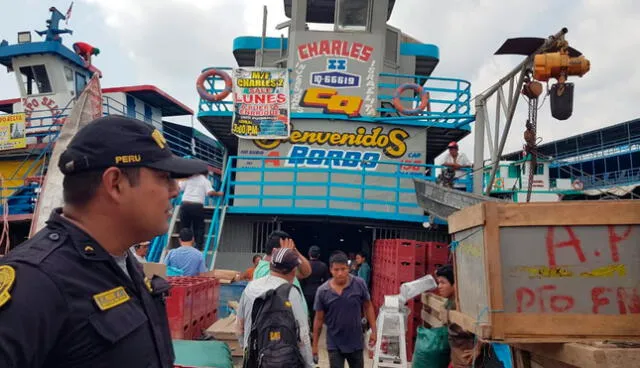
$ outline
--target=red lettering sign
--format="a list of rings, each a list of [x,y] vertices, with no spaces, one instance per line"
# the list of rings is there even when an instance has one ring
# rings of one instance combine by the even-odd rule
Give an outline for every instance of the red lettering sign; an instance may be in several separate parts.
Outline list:
[[[618,244],[623,240],[627,239],[630,235],[632,230],[632,226],[628,226],[622,236],[619,236],[615,231],[615,226],[608,226],[609,238],[609,243],[612,259],[615,262],[619,262],[619,255]]]
[[[517,306],[517,312],[522,313],[525,307],[527,309],[533,307],[537,299],[539,306],[539,312],[545,313],[548,305],[553,312],[560,313],[566,312],[572,309],[575,304],[575,299],[568,295],[563,295],[559,294],[555,295],[549,295],[546,293],[556,291],[557,287],[554,285],[544,285],[535,289],[535,292],[528,288],[522,287],[516,290]],[[528,298],[527,302],[523,309],[523,303],[525,296]]]
[[[313,58],[325,56],[331,57],[332,56],[348,58],[363,62],[368,62],[371,58],[374,48],[370,46],[361,43],[339,40],[321,40],[303,44],[298,47],[298,57],[300,61],[305,61]]]
[[[576,236],[574,232],[571,227],[567,226],[563,226],[569,236],[569,240],[555,243],[554,233],[556,227],[550,226],[547,231],[546,242],[547,251],[548,259],[548,263],[549,267],[557,267],[555,252],[557,248],[569,247],[573,247],[580,262],[586,262],[586,258],[582,249],[580,240]]]

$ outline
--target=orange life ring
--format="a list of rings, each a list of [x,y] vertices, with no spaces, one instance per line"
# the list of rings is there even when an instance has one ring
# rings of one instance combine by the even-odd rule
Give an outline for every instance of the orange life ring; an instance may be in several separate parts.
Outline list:
[[[215,69],[211,69],[202,73],[198,78],[196,82],[196,88],[198,93],[202,99],[213,102],[217,102],[222,100],[226,98],[232,91],[232,80],[230,76],[225,72],[220,70]],[[210,77],[217,76],[223,80],[225,84],[224,90],[216,94],[212,94],[207,91],[204,86],[204,82]]]
[[[411,83],[406,83],[399,86],[396,90],[393,98],[392,103],[394,107],[400,114],[405,115],[416,115],[427,108],[429,104],[429,93],[424,91],[423,87],[419,85]],[[413,109],[407,109],[402,106],[400,101],[400,97],[403,92],[410,89],[414,91],[420,95],[420,103],[417,108]]]
[[[582,190],[584,188],[584,184],[579,180],[578,181],[577,179],[573,181],[572,184],[573,189],[578,190]]]

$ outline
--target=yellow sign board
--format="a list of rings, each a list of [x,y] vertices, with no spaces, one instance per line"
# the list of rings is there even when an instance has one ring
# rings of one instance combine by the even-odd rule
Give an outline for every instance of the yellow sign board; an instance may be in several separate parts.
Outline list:
[[[0,115],[0,151],[24,148],[26,147],[26,119],[24,113],[17,113],[19,114],[4,115]]]

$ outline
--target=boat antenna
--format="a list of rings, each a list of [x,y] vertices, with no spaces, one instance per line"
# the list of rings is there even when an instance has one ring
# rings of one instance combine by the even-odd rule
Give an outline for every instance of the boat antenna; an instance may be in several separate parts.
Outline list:
[[[62,39],[59,35],[67,33],[72,35],[73,31],[69,29],[59,29],[59,22],[62,20],[66,20],[66,16],[54,7],[48,9],[51,13],[51,18],[46,21],[47,29],[43,31],[34,31],[41,36],[45,36],[45,41],[55,41],[61,43]]]

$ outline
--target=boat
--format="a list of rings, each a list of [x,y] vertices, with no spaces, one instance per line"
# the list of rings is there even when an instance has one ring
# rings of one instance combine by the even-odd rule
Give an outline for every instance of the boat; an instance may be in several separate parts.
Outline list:
[[[305,253],[310,246],[319,245],[324,260],[337,249],[353,256],[358,251],[372,256],[375,241],[379,239],[401,239],[449,243],[445,221],[427,216],[416,199],[414,178],[435,182],[441,168],[436,161],[451,141],[459,141],[470,133],[475,118],[471,110],[471,84],[463,78],[437,75],[437,67],[440,62],[439,46],[420,41],[387,23],[396,5],[395,1],[365,1],[354,7],[343,1],[303,2],[282,0],[286,21],[277,27],[284,33],[281,37],[239,36],[233,40],[233,52],[237,65],[204,67],[196,81],[196,90],[200,97],[198,120],[226,147],[221,189],[225,194],[211,211],[211,225],[205,249],[208,267],[243,270],[249,266],[253,255],[263,253],[265,240],[271,231],[281,229],[291,234],[301,252]],[[249,96],[285,96],[289,100],[275,108],[270,119],[267,107],[257,108]],[[285,121],[278,137],[265,124],[265,120],[275,123]],[[426,232],[422,224],[430,221],[443,225]],[[472,192],[472,174],[460,180]],[[265,88],[277,85],[282,90]]]
[[[11,44],[6,40],[0,40],[0,64],[16,76],[16,93],[19,97],[0,101],[0,131],[5,132],[0,139],[0,172],[3,206],[3,242],[0,246],[0,255],[28,239],[32,228],[37,229],[35,217],[39,217],[39,227],[49,214],[36,215],[40,203],[49,203],[42,209],[47,210],[52,204],[61,203],[60,190],[53,189],[56,170],[49,171],[50,165],[56,166],[52,159],[56,145],[62,147],[71,137],[73,133],[64,139],[64,129],[87,119],[81,117],[88,99],[80,97],[88,94],[93,85],[98,87],[92,93],[98,100],[90,107],[101,115],[123,115],[142,120],[160,130],[166,138],[172,151],[178,155],[200,158],[208,163],[211,181],[220,181],[223,156],[222,146],[214,139],[190,127],[165,120],[174,117],[191,117],[194,113],[190,108],[156,86],[150,85],[135,85],[100,88],[100,79],[104,77],[97,67],[100,59],[98,54],[87,60],[76,52],[73,46],[64,42],[64,36],[73,31],[59,27],[67,16],[52,6],[49,10],[50,16],[43,31],[17,33],[17,43]],[[53,182],[48,188],[42,188],[47,178]],[[78,118],[73,122],[72,113],[75,109]],[[41,40],[32,39],[41,36]]]

